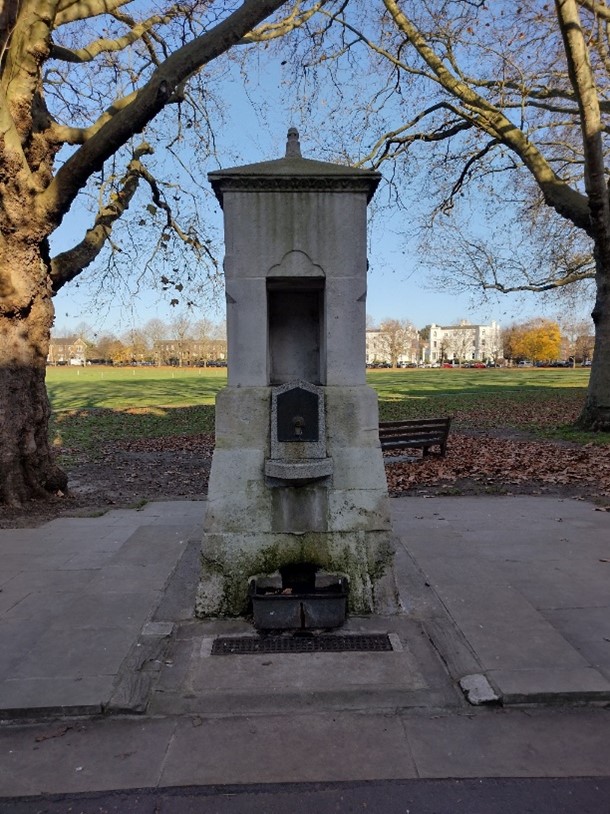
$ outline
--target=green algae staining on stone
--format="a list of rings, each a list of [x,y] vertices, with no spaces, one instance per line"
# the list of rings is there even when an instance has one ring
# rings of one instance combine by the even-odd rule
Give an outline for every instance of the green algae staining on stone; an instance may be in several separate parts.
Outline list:
[[[196,616],[203,617],[214,615],[225,616],[241,616],[247,614],[249,605],[248,584],[250,577],[273,576],[286,566],[308,563],[322,571],[345,576],[349,583],[348,602],[349,613],[368,614],[381,609],[387,611],[391,604],[391,597],[396,596],[392,567],[393,548],[384,532],[372,537],[364,532],[317,533],[308,532],[299,535],[291,534],[278,535],[263,547],[255,549],[247,539],[241,539],[241,545],[235,546],[235,538],[226,544],[216,538],[207,540],[202,557],[202,577],[197,595]],[[375,583],[383,583],[383,587],[375,592]]]

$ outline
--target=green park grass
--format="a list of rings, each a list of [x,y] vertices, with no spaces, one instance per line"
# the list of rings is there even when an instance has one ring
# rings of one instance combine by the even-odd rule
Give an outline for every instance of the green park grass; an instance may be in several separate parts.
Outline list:
[[[213,432],[215,395],[226,383],[226,370],[213,368],[93,367],[59,367],[47,369],[47,388],[52,410],[51,430],[53,443],[67,458],[82,452],[94,458],[105,442],[124,439],[157,438]]]
[[[94,457],[104,443],[115,440],[185,436],[213,431],[215,394],[226,384],[226,369],[130,367],[56,367],[47,369],[47,387],[52,409],[51,429],[53,442],[65,458],[82,453]],[[589,375],[588,369],[433,369],[373,370],[367,372],[367,381],[378,393],[381,420],[447,415],[453,416],[455,429],[511,429],[526,430],[540,436],[581,442],[609,442],[606,437],[577,431],[570,426],[583,404]]]

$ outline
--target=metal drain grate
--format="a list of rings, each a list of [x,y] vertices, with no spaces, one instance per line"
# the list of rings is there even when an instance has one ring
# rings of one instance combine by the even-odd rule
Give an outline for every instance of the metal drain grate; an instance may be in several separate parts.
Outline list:
[[[211,655],[237,655],[283,653],[344,652],[351,652],[392,651],[393,647],[387,634],[357,635],[287,636],[275,636],[219,637],[215,639],[212,646]]]

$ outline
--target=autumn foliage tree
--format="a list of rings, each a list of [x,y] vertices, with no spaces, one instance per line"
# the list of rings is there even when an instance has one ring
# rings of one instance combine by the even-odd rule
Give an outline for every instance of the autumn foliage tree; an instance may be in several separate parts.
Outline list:
[[[518,325],[510,326],[504,333],[504,353],[508,358],[515,359],[529,360],[533,362],[539,362],[556,360],[560,357],[562,338],[559,325],[553,321],[540,319],[531,321]]]
[[[174,3],[169,0],[151,4],[134,0],[0,0],[0,502],[15,504],[66,489],[66,476],[54,463],[48,440],[49,406],[45,388],[45,365],[53,317],[52,294],[79,275],[111,241],[114,227],[127,212],[141,184],[148,190],[150,205],[161,220],[161,241],[166,242],[173,233],[203,257],[206,247],[194,230],[176,220],[170,199],[151,166],[153,147],[147,137],[156,119],[167,112],[164,128],[179,133],[205,105],[205,94],[190,102],[184,122],[179,115],[193,83],[201,80],[201,71],[238,43],[269,39],[301,25],[316,6],[282,0],[189,0]],[[51,258],[48,241],[77,200],[87,189],[99,203],[84,234],[76,235],[73,247]],[[287,16],[264,23],[265,19],[285,5]]]

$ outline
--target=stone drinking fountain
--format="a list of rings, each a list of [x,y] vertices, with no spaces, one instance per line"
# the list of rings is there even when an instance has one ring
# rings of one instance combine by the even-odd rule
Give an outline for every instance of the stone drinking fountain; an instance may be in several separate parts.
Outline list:
[[[331,627],[341,624],[347,611],[357,614],[397,612],[399,605],[392,569],[393,551],[385,470],[379,442],[377,396],[365,383],[365,306],[367,281],[366,208],[380,180],[379,173],[302,158],[297,130],[290,128],[285,158],[212,172],[208,177],[224,212],[228,358],[228,383],[216,400],[216,443],[210,476],[196,611],[198,616],[241,616],[253,608],[255,625],[261,628]]]

